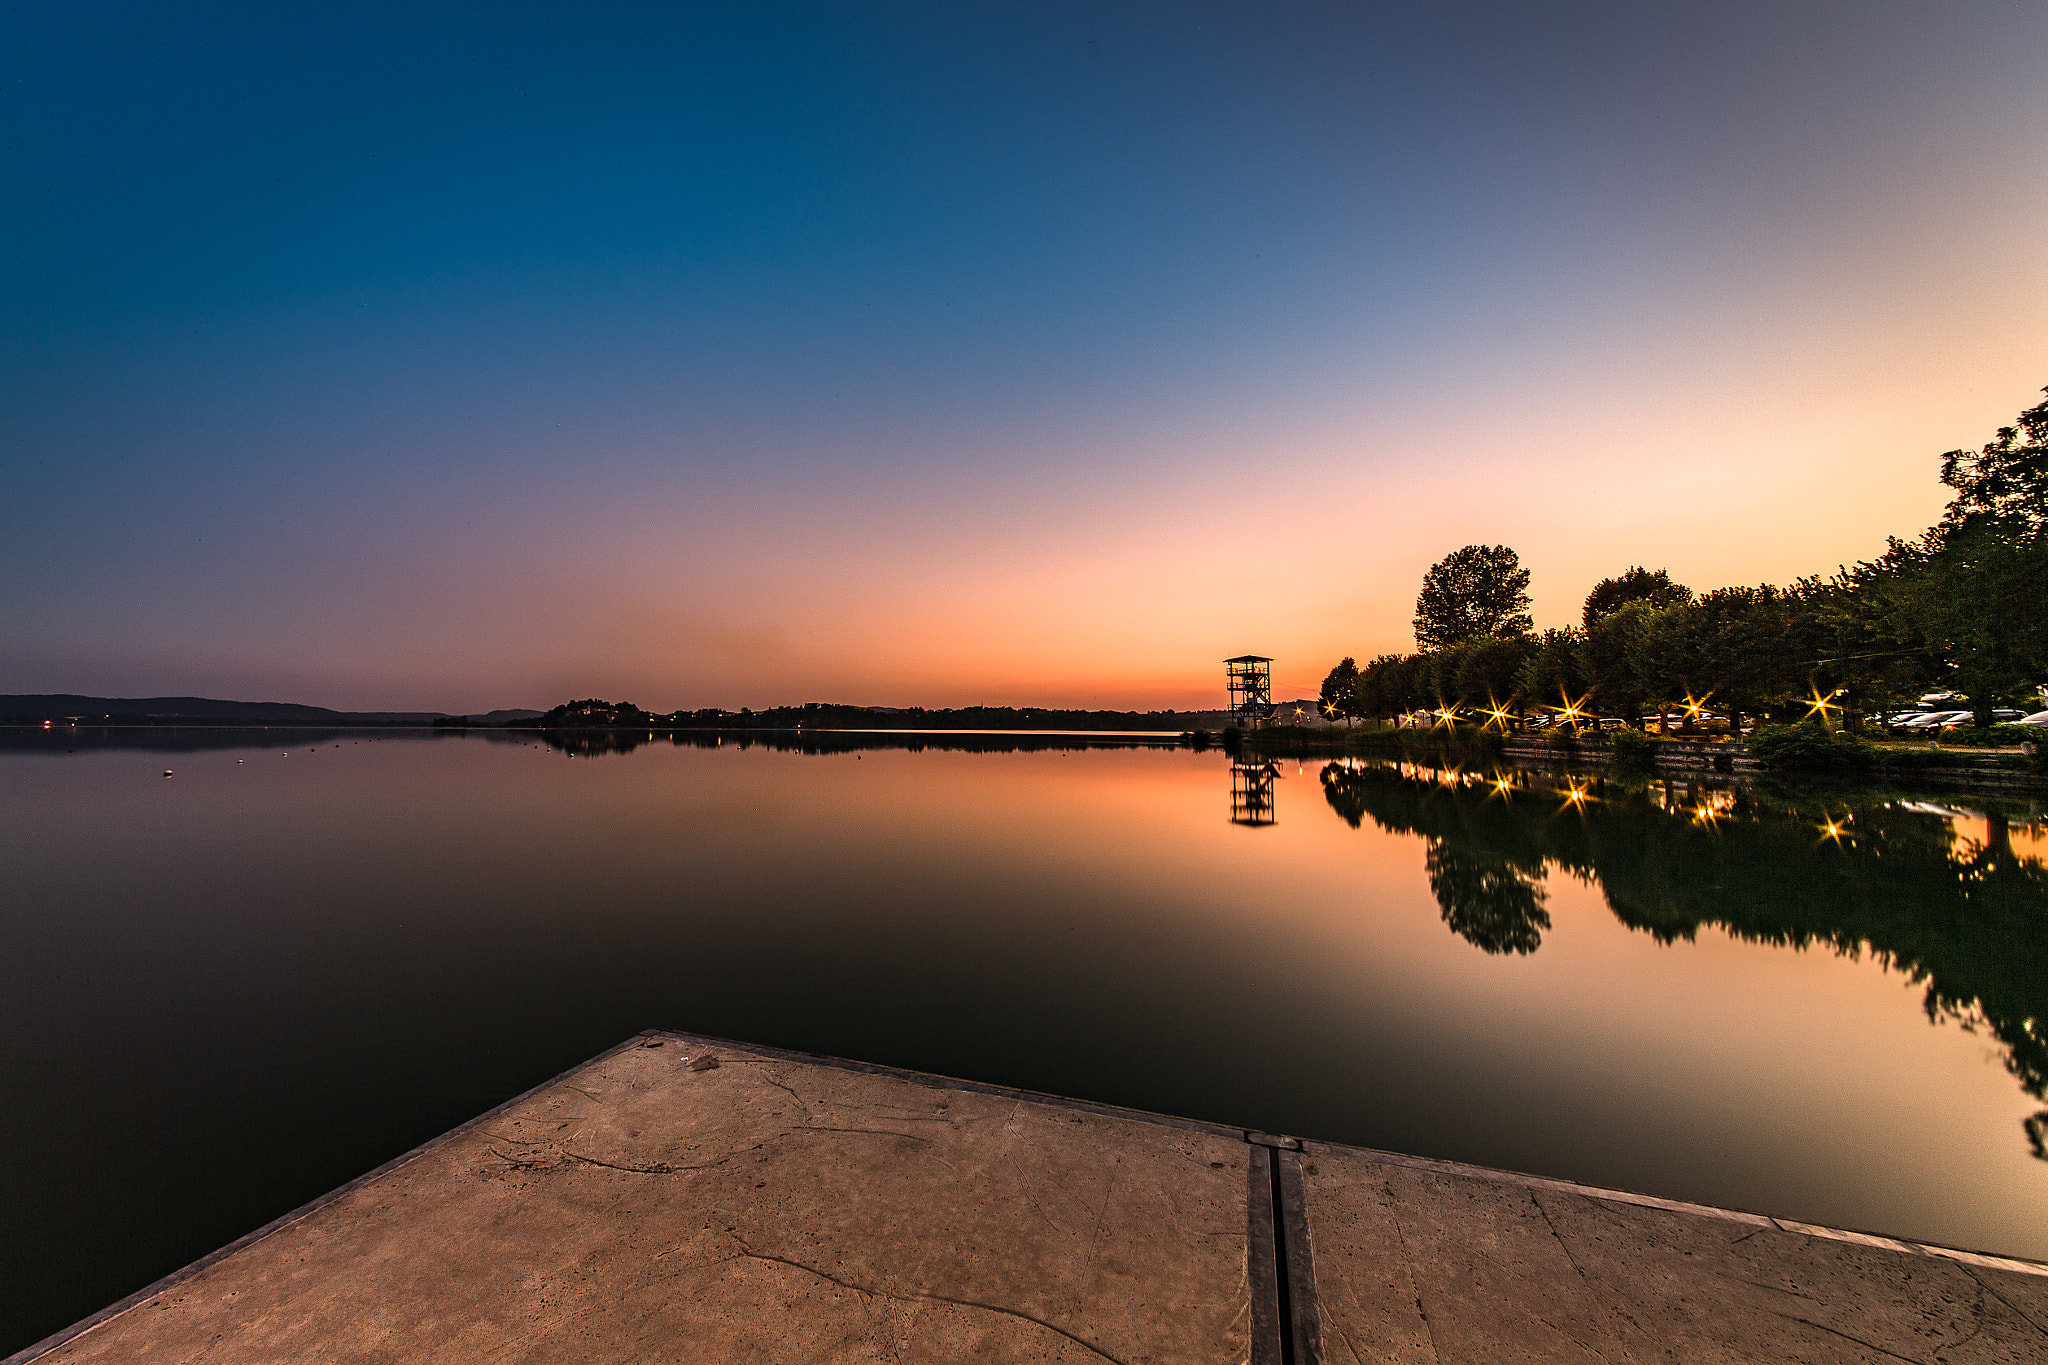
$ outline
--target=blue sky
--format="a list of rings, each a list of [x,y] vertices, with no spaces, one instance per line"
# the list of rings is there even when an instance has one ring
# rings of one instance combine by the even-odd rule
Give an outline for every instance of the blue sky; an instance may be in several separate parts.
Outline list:
[[[808,700],[1200,704],[1225,653],[1280,655],[1283,688],[1312,685],[1338,656],[1400,647],[1422,569],[1461,543],[1507,541],[1534,567],[1539,621],[1564,622],[1598,576],[1651,562],[1700,587],[1828,570],[1932,519],[1938,452],[1983,440],[2048,381],[2041,241],[2048,11],[2014,5],[1129,8],[934,4],[878,7],[66,7],[0,16],[0,477],[0,689],[265,696],[343,705],[472,709],[602,693],[666,707]]]

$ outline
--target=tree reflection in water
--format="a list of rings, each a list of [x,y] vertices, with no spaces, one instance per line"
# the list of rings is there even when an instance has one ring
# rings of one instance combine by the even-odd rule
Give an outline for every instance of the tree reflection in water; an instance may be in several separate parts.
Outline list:
[[[1984,842],[1959,842],[1946,815],[1877,793],[1841,798],[1664,782],[1632,786],[1523,774],[1470,774],[1395,764],[1335,762],[1320,775],[1329,805],[1356,829],[1368,817],[1381,829],[1425,838],[1429,881],[1449,927],[1488,953],[1533,953],[1549,925],[1543,882],[1551,866],[1599,886],[1617,919],[1666,943],[1693,939],[1704,925],[1752,942],[1799,948],[1818,943],[1850,958],[1868,954],[1924,987],[1927,1016],[1999,1038],[2008,1069],[2035,1100],[2048,1098],[2048,867],[2013,851],[2007,816],[1991,812]],[[2034,1155],[2048,1161],[2048,1109],[2026,1123]]]
[[[1490,953],[1533,953],[1541,943],[1542,931],[1551,926],[1544,904],[1547,898],[1542,863],[1529,866],[1507,858],[1465,850],[1450,841],[1432,838],[1427,843],[1426,866],[1431,890],[1439,902],[1446,923],[1461,936]]]

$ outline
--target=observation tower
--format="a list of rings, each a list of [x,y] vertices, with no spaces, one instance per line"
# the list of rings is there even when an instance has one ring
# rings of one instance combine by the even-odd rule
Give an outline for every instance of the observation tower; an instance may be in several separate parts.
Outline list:
[[[1273,659],[1264,656],[1244,655],[1225,660],[1227,685],[1230,701],[1229,710],[1234,724],[1242,731],[1255,730],[1272,718],[1274,708],[1271,695],[1270,665]]]

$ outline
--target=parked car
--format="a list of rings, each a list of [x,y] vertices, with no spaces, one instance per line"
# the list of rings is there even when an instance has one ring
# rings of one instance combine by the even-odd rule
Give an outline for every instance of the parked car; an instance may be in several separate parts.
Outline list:
[[[1925,714],[1895,728],[1910,731],[1917,731],[1941,728],[1956,720],[1969,717],[1973,713],[1966,711],[1944,711]]]
[[[2023,725],[2037,727],[2048,727],[2048,709],[2024,717],[2013,723]]]
[[[1946,730],[1975,727],[1975,712],[1964,712],[1942,722],[1940,728]],[[2022,713],[2006,708],[1995,708],[1990,715],[1994,724],[2012,723],[2022,718]]]

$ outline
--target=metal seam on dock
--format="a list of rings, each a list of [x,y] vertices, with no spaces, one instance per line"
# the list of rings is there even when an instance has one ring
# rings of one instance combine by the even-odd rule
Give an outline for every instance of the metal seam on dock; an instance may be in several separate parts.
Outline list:
[[[1280,1279],[1276,1242],[1275,1211],[1272,1191],[1271,1150],[1263,1145],[1248,1144],[1246,1191],[1247,1217],[1247,1276],[1251,1307],[1250,1365],[1283,1365],[1283,1325],[1281,1320]]]
[[[1292,1150],[1274,1151],[1279,1224],[1285,1265],[1281,1268],[1282,1282],[1287,1288],[1285,1327],[1292,1350],[1292,1365],[1323,1365],[1321,1319],[1306,1190],[1302,1168],[1302,1152]]]

